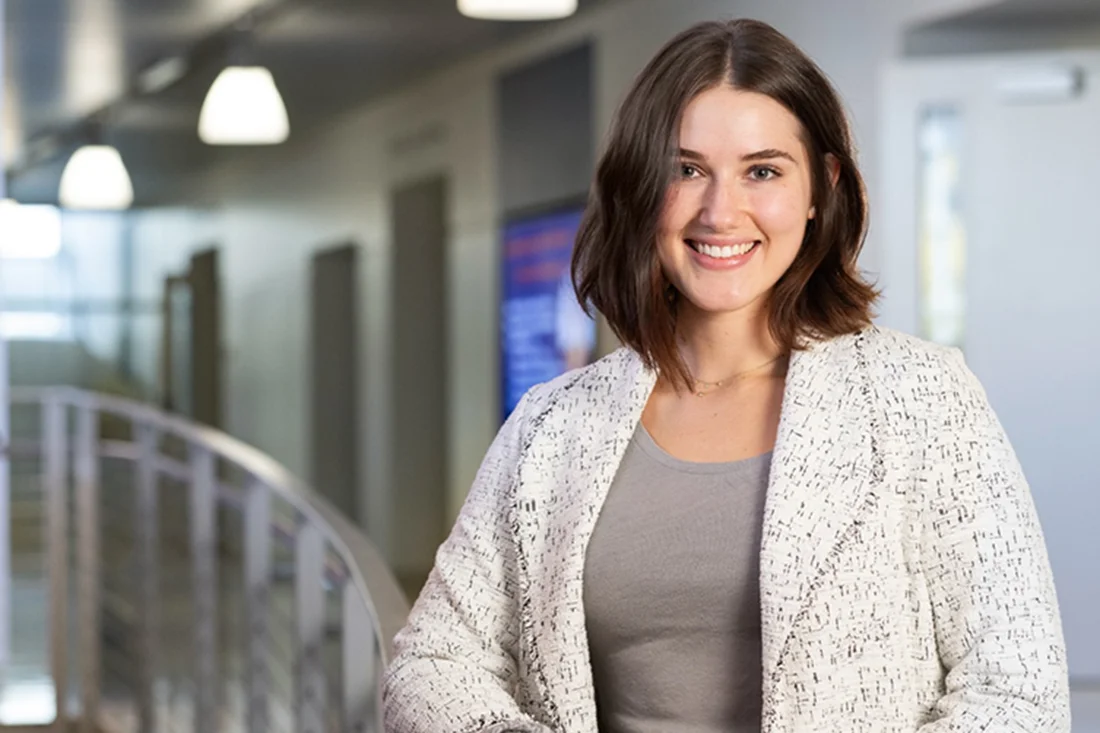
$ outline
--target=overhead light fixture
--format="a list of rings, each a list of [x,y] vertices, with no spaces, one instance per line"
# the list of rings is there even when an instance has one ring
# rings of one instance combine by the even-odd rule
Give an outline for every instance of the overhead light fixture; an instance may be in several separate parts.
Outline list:
[[[269,70],[259,66],[229,66],[222,71],[210,87],[200,113],[198,132],[201,140],[209,145],[269,145],[283,143],[289,135],[289,123],[285,106]]]
[[[62,173],[59,192],[59,202],[63,207],[72,209],[123,210],[132,205],[134,193],[130,177],[117,149],[110,145],[84,145],[73,154]]]
[[[565,18],[575,13],[577,8],[577,0],[458,0],[458,9],[464,15],[471,18],[490,20],[520,21],[547,20]]]

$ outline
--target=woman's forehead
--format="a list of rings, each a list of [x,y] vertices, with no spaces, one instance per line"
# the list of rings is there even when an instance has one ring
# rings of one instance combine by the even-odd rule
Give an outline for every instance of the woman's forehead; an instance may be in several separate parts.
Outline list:
[[[723,85],[706,90],[694,98],[685,108],[679,127],[679,146],[683,148],[697,151],[706,155],[745,155],[759,150],[772,149],[786,150],[793,155],[802,150],[801,126],[797,118],[783,105],[764,94],[736,89]]]

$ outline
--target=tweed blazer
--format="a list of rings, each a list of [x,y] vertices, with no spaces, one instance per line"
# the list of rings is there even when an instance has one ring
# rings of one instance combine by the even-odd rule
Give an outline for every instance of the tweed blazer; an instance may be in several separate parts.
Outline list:
[[[1070,731],[1066,659],[1057,601],[1043,538],[1027,484],[1005,434],[959,352],[874,326],[860,333],[816,343],[791,357],[768,488],[760,562],[764,733],[1061,733]],[[531,390],[501,430],[484,460],[466,503],[402,632],[384,680],[385,729],[393,733],[592,733],[599,730],[582,596],[585,553],[597,516],[656,379],[634,352],[623,349],[594,364]]]

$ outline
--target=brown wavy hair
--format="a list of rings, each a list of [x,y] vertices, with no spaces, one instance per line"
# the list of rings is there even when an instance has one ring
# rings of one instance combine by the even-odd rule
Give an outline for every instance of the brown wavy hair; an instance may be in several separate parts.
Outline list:
[[[867,230],[867,208],[863,180],[857,168],[848,119],[838,95],[821,69],[788,38],[764,22],[744,19],[701,23],[682,32],[661,49],[638,76],[615,116],[605,152],[600,159],[578,234],[572,262],[572,275],[578,298],[603,314],[617,337],[640,354],[647,366],[682,386],[690,386],[690,377],[676,344],[677,294],[659,264],[656,241],[658,224],[673,172],[683,110],[698,94],[722,84],[766,95],[786,107],[800,122],[810,166],[815,217],[808,221],[806,234],[796,258],[771,291],[768,304],[768,326],[775,341],[785,350],[803,349],[810,341],[855,332],[869,325],[877,292],[858,272],[857,261]],[[835,183],[831,182],[827,156],[835,160]]]

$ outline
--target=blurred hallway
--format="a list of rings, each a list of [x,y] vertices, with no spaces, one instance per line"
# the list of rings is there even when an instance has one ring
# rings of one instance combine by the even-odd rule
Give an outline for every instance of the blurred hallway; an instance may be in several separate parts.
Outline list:
[[[792,37],[827,71],[851,113],[873,216],[860,266],[884,289],[878,323],[964,350],[1017,450],[1046,533],[1065,624],[1077,731],[1100,733],[1100,540],[1089,524],[1100,510],[1100,490],[1088,460],[1100,443],[1100,354],[1089,324],[1100,312],[1091,194],[1100,178],[1100,0],[830,0],[583,0],[566,19],[511,21],[465,18],[454,0],[2,0],[0,102],[0,396],[56,385],[134,400],[156,415],[171,415],[252,447],[276,502],[311,497],[279,518],[249,504],[249,473],[216,461],[214,530],[196,522],[192,443],[144,433],[139,420],[97,411],[98,466],[104,473],[99,529],[80,528],[80,465],[75,453],[53,469],[65,475],[66,533],[50,523],[50,501],[63,501],[45,473],[50,444],[41,391],[11,411],[11,479],[8,487],[0,464],[0,504],[8,510],[9,563],[0,552],[0,593],[10,585],[9,637],[0,632],[0,667],[39,690],[16,695],[52,706],[50,639],[60,633],[47,604],[65,551],[72,706],[81,706],[80,617],[103,633],[104,657],[93,661],[106,706],[116,677],[141,679],[179,731],[195,723],[196,556],[217,563],[218,666],[240,727],[259,703],[249,704],[245,517],[273,544],[253,543],[281,627],[271,730],[299,730],[303,688],[324,677],[333,717],[347,685],[359,691],[374,680],[346,680],[338,629],[361,608],[344,609],[342,587],[365,593],[355,548],[380,559],[379,581],[415,598],[503,419],[530,386],[611,351],[619,344],[604,322],[587,318],[570,292],[567,265],[596,160],[618,104],[643,63],[675,31],[705,19],[740,16],[764,19]],[[137,594],[142,537],[136,511],[142,455],[155,455],[146,515],[160,519],[156,560],[163,670],[115,669],[110,644],[137,648],[143,616],[111,595]],[[245,133],[269,137],[214,145],[199,123],[216,79],[239,66],[266,68],[271,80],[251,105],[273,113]],[[90,144],[111,146],[118,158],[83,187],[61,181],[76,152]],[[102,617],[82,616],[75,610],[89,548],[102,573]],[[326,579],[298,594],[294,558],[316,538],[306,527],[326,538],[303,550]],[[317,678],[298,675],[306,638],[325,647]],[[71,397],[64,434],[76,446],[84,397]],[[121,697],[134,720],[142,693],[130,683]],[[355,700],[341,715],[375,715],[375,708]],[[0,699],[0,724],[14,704],[10,693]],[[239,103],[230,118],[251,118]],[[127,549],[110,555],[114,537]]]

